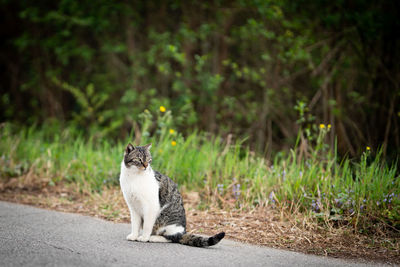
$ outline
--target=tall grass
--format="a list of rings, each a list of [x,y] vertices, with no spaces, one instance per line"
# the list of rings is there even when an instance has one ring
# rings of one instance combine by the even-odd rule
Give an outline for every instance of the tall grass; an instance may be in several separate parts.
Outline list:
[[[116,181],[117,171],[116,169],[118,160],[120,157],[121,145],[113,145],[109,142],[105,140],[95,140],[91,138],[87,139],[76,129],[72,127],[62,130],[57,127],[44,127],[40,129],[34,127],[19,129],[14,129],[9,123],[1,126],[0,143],[0,175],[3,180],[13,177],[22,175],[32,169],[35,173],[43,178],[48,178],[51,185],[61,180],[79,184],[93,190],[99,190],[103,184]]]
[[[400,229],[400,180],[396,165],[389,166],[381,159],[379,150],[373,158],[370,151],[365,151],[359,160],[344,159],[339,162],[336,152],[327,148],[323,141],[328,129],[320,129],[316,144],[308,149],[308,157],[300,157],[299,149],[295,148],[285,156],[276,156],[272,162],[267,162],[264,158],[253,153],[239,141],[234,142],[204,133],[196,132],[184,137],[173,129],[173,119],[170,112],[161,113],[156,117],[146,110],[141,117],[142,123],[140,134],[135,137],[142,144],[152,142],[153,168],[165,173],[187,190],[200,192],[204,203],[213,203],[225,207],[247,208],[257,206],[269,206],[288,209],[289,211],[306,213],[325,222],[338,222],[349,223],[357,228],[366,229],[371,226],[370,222],[382,222],[393,228]],[[60,181],[75,183],[91,191],[98,191],[105,186],[118,186],[118,175],[124,149],[129,140],[117,142],[84,136],[81,130],[71,127],[64,128],[50,124],[39,128],[35,127],[18,129],[9,124],[2,124],[0,130],[0,177],[3,182],[32,170],[38,176],[48,178],[50,185]]]

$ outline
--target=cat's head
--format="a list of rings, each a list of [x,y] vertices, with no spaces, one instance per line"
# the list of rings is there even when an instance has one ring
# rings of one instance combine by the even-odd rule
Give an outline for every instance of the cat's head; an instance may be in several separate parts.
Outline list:
[[[136,168],[140,170],[146,170],[151,162],[152,158],[150,152],[151,144],[148,144],[144,146],[138,146],[134,147],[132,144],[128,144],[125,150],[124,157],[124,163],[127,168]]]

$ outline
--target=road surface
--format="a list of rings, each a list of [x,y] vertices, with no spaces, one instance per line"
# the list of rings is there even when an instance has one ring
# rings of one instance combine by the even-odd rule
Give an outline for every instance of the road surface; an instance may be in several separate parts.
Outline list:
[[[224,239],[220,244],[209,248],[199,248],[167,243],[145,243],[133,242],[124,240],[131,227],[127,224],[118,224],[101,220],[96,218],[79,215],[46,210],[28,206],[4,202],[0,202],[0,266],[175,266],[279,266],[369,266],[373,264],[366,264],[343,260],[304,254],[243,244]]]

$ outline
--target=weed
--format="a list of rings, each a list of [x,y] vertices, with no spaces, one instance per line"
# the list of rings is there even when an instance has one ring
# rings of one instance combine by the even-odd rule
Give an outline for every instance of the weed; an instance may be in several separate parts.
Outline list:
[[[368,148],[356,163],[349,159],[338,160],[336,149],[331,150],[324,142],[325,136],[329,132],[330,126],[314,127],[316,138],[310,138],[306,150],[302,146],[303,151],[297,146],[286,155],[276,155],[271,163],[253,153],[239,140],[235,142],[227,141],[218,136],[211,136],[206,133],[195,132],[185,137],[175,129],[171,111],[162,106],[157,112],[144,111],[140,117],[141,130],[136,129],[134,138],[137,144],[153,143],[153,168],[165,173],[187,190],[200,192],[202,199],[202,207],[215,203],[226,208],[250,208],[256,206],[270,206],[287,211],[304,213],[324,223],[346,224],[358,229],[368,229],[376,220],[398,231],[400,227],[400,181],[395,165],[389,166],[382,161],[380,150],[373,159]],[[47,177],[52,184],[62,181],[77,184],[83,190],[91,192],[99,191],[105,186],[117,186],[119,170],[125,145],[131,140],[115,142],[85,135],[73,126],[64,128],[51,124],[40,127],[19,128],[6,123],[0,127],[0,179],[6,183],[10,178],[23,175],[31,170],[39,177]],[[312,137],[312,129],[307,134]]]

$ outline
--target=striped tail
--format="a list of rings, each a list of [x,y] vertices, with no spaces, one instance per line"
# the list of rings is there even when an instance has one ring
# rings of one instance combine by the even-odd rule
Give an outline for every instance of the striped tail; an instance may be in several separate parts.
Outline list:
[[[173,242],[178,243],[185,245],[197,247],[206,247],[215,245],[218,243],[224,238],[225,234],[224,232],[222,232],[210,237],[204,237],[192,234],[187,233],[178,235],[166,236],[165,237]]]

